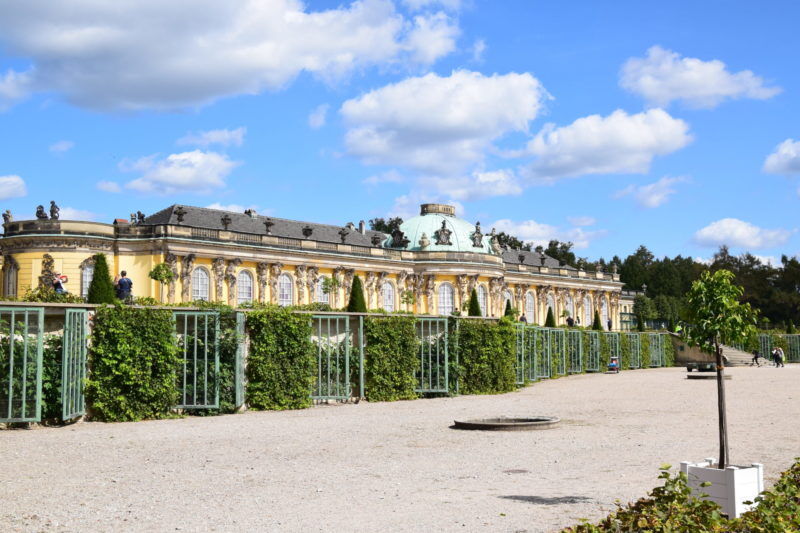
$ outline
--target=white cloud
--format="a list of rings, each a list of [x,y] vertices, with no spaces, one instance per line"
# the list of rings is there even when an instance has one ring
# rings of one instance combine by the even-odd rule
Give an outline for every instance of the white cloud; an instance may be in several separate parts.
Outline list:
[[[218,144],[222,146],[242,146],[247,129],[243,126],[235,129],[223,129],[194,132],[188,133],[177,141],[177,145],[186,145],[207,147],[213,144]]]
[[[0,200],[4,200],[14,198],[23,197],[27,195],[27,189],[24,181],[19,175],[7,175],[3,176],[0,176]]]
[[[800,174],[800,141],[795,141],[790,138],[778,145],[773,153],[769,155],[765,161],[763,168],[764,172],[775,174],[792,175]]]
[[[368,185],[377,185],[383,183],[400,183],[405,182],[405,177],[394,169],[382,173],[370,176],[361,181],[362,183]]]
[[[443,194],[448,194],[451,198],[461,201],[475,200],[495,196],[518,195],[522,193],[523,189],[517,177],[513,171],[506,169],[501,169],[490,171],[478,171],[469,176],[445,177],[424,177],[419,179],[419,184],[432,186]]]
[[[31,74],[28,72],[21,73],[8,69],[5,74],[0,74],[0,111],[4,111],[27,97],[30,91],[31,79]]]
[[[49,146],[49,151],[55,153],[64,153],[70,150],[75,146],[74,142],[66,140],[61,140]]]
[[[620,109],[605,117],[594,115],[578,119],[568,126],[558,127],[548,123],[528,144],[528,152],[538,157],[527,170],[527,176],[533,183],[551,183],[562,178],[590,174],[629,173],[647,173],[654,157],[668,154],[686,146],[692,140],[687,122],[672,117],[662,109],[652,109],[645,112],[630,115]]]
[[[97,189],[105,192],[114,193],[120,193],[122,190],[119,184],[111,181],[101,180],[96,185]]]
[[[33,66],[24,72],[9,71],[0,80],[0,98],[8,105],[33,90],[59,93],[75,104],[96,109],[173,109],[206,104],[222,97],[280,89],[304,71],[327,81],[335,81],[364,68],[391,64],[416,67],[420,61],[425,67],[453,49],[452,41],[458,32],[456,20],[436,15],[410,19],[398,12],[391,0],[362,0],[328,10],[311,12],[301,0],[256,1],[252,0],[188,0],[165,2],[158,0],[122,0],[106,4],[90,0],[55,3],[45,0],[30,0],[20,3],[0,3],[0,45],[10,54],[28,61]]]
[[[639,186],[631,185],[619,191],[612,196],[615,198],[621,198],[625,196],[632,196],[640,207],[649,208],[655,208],[661,206],[669,200],[669,197],[677,192],[674,186],[679,183],[687,182],[689,178],[683,177],[673,177],[665,176],[653,183]]]
[[[59,219],[64,220],[91,221],[96,220],[102,216],[91,211],[78,209],[70,207],[60,207]]]
[[[409,10],[416,11],[423,9],[435,7],[439,7],[453,11],[457,11],[461,8],[462,0],[402,0],[403,3]]]
[[[190,193],[197,194],[207,194],[226,185],[225,180],[230,173],[239,163],[232,161],[223,153],[195,151],[172,154],[163,159],[158,160],[155,156],[144,157],[131,163],[127,162],[119,167],[124,171],[137,171],[142,172],[141,177],[127,183],[126,188],[148,193],[163,194]]]
[[[472,49],[473,61],[478,62],[482,62],[484,54],[487,48],[486,42],[482,39],[477,39],[473,45]]]
[[[309,126],[313,129],[318,129],[322,127],[326,124],[327,114],[329,108],[329,104],[321,104],[314,109],[308,116],[308,122]]]
[[[407,194],[396,197],[392,207],[386,215],[390,217],[400,217],[406,220],[420,214],[420,205],[426,203],[445,203],[455,207],[456,216],[463,217],[466,212],[463,204],[453,199],[447,198],[437,194],[433,194],[423,191],[415,190]]]
[[[762,264],[768,264],[774,266],[781,266],[781,260],[774,256],[766,256],[753,254]]]
[[[681,100],[691,107],[698,108],[713,108],[728,99],[746,98],[759,99],[768,99],[782,91],[777,87],[766,87],[762,78],[747,70],[734,73],[727,70],[725,63],[718,60],[704,61],[696,58],[682,57],[676,53],[654,45],[648,50],[646,58],[630,58],[622,67],[620,82],[621,87],[644,98],[651,105],[665,107],[675,100]]]
[[[776,247],[785,244],[793,232],[785,229],[764,229],[735,218],[725,218],[712,223],[696,232],[694,238],[696,243],[703,246],[715,247],[725,245],[750,249],[760,249]]]
[[[573,217],[566,217],[569,223],[574,226],[583,227],[588,226],[592,226],[596,224],[596,219],[592,217],[588,216],[575,216]]]
[[[253,205],[246,206],[239,204],[223,204],[216,202],[206,206],[206,208],[232,212],[239,213],[244,213],[245,210],[250,209],[257,211],[257,206]]]
[[[386,86],[345,102],[340,110],[349,127],[345,140],[348,152],[368,164],[402,165],[433,175],[453,176],[482,161],[494,140],[509,132],[526,132],[530,121],[536,117],[541,108],[543,100],[549,96],[537,79],[527,73],[485,76],[481,73],[459,70],[446,77],[431,73],[421,77],[414,77]]]
[[[604,230],[588,231],[580,227],[563,228],[537,222],[533,220],[527,220],[519,222],[515,222],[509,219],[502,219],[495,222],[492,226],[498,231],[502,231],[515,236],[525,242],[532,242],[536,245],[546,246],[550,240],[555,239],[562,241],[570,241],[574,243],[576,249],[582,249],[587,248],[592,240],[605,236],[607,232]]]

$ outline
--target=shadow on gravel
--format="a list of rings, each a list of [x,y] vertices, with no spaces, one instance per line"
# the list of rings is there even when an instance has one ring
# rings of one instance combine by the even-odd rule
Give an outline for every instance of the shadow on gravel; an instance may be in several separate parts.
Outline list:
[[[547,505],[570,504],[593,501],[591,498],[580,496],[543,497],[536,496],[514,495],[508,495],[506,496],[500,496],[501,499],[511,500],[535,504],[538,505]]]

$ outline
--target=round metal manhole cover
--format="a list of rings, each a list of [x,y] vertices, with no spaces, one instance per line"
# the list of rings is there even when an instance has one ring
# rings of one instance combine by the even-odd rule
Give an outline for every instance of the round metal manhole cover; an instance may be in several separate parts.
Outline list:
[[[531,430],[550,429],[559,423],[560,419],[556,417],[538,416],[526,418],[496,418],[476,419],[460,421],[456,420],[453,427],[457,429],[474,430],[505,431],[524,431]]]

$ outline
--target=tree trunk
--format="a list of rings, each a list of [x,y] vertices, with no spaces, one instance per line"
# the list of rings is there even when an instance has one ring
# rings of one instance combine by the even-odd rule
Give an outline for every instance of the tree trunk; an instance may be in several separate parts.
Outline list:
[[[718,468],[722,469],[726,468],[729,457],[727,431],[726,408],[724,381],[724,368],[721,349],[719,343],[715,341],[716,355],[716,363],[718,403],[719,436],[720,448]]]

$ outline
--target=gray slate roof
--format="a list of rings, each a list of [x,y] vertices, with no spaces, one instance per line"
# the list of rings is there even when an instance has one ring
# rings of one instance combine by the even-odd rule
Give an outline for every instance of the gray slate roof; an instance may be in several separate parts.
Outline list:
[[[290,220],[274,217],[269,217],[258,215],[253,219],[248,214],[191,206],[181,205],[186,212],[181,226],[222,230],[224,227],[221,221],[223,216],[228,215],[232,221],[228,227],[230,231],[263,235],[267,232],[263,222],[269,218],[274,224],[270,229],[272,236],[305,239],[321,242],[338,243],[342,242],[339,232],[343,226],[337,226],[308,222]],[[146,217],[144,225],[178,225],[177,215],[175,213],[178,203]],[[371,240],[373,235],[381,235],[381,242],[387,238],[385,234],[367,229],[364,234],[359,233],[356,225],[345,238],[345,244],[368,246],[373,246]],[[302,231],[305,226],[312,227],[312,234],[307,238],[303,235]]]
[[[559,268],[559,262],[559,261],[549,256],[535,252],[516,250],[506,250],[501,253],[502,258],[505,263],[522,264],[532,266],[541,266],[541,257],[545,256],[545,266],[549,268]],[[576,268],[568,265],[561,267],[568,270],[577,270]],[[521,263],[519,259],[520,254],[524,256],[524,261]]]

